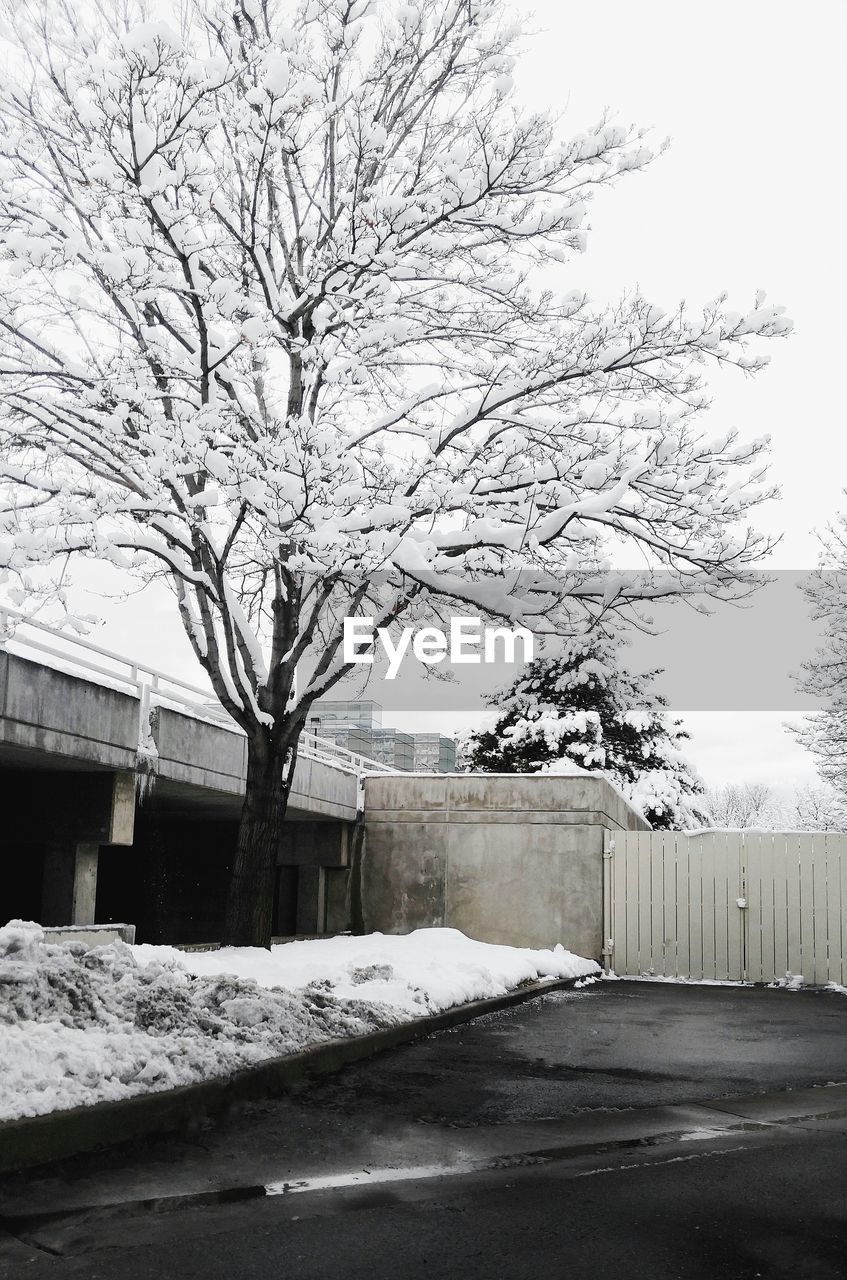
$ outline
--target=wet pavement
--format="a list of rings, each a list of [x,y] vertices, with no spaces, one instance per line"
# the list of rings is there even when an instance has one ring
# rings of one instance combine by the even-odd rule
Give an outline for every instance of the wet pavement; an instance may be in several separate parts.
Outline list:
[[[143,1277],[372,1277],[572,1275],[649,1277],[786,1276],[801,1280],[847,1276],[847,998],[831,993],[620,982],[561,992],[391,1052],[183,1135],[138,1143],[0,1180],[0,1276]]]

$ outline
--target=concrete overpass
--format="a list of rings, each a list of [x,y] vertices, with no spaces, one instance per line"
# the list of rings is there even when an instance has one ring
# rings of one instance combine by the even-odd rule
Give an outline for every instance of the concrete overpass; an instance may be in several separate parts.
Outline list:
[[[3,797],[5,865],[0,873],[0,915],[37,914],[44,924],[90,924],[104,912],[98,912],[98,872],[105,860],[112,863],[112,881],[123,885],[130,906],[133,867],[140,882],[151,831],[174,846],[205,832],[207,863],[223,856],[223,845],[232,840],[242,804],[246,773],[246,739],[206,691],[43,625],[23,621],[0,651],[0,793]],[[348,866],[351,830],[361,805],[361,778],[366,771],[386,771],[385,767],[309,734],[303,739],[296,767],[280,864],[281,896],[298,904],[282,924],[286,932],[321,932],[334,908],[332,872]]]
[[[211,943],[219,937],[246,773],[246,741],[207,692],[87,643],[31,624],[0,651],[0,923],[11,917],[38,918],[44,925],[134,923],[139,941]],[[608,850],[616,832],[645,830],[647,824],[602,776],[488,775],[417,775],[397,772],[310,735],[302,743],[277,869],[273,932],[278,935],[334,933],[352,926],[388,932],[445,924],[490,941],[539,946],[563,939],[584,954],[600,957],[609,910]]]

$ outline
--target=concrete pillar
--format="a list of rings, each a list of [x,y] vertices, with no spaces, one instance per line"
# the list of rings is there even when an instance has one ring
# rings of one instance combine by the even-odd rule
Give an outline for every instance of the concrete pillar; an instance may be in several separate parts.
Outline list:
[[[123,770],[115,773],[113,778],[108,839],[105,843],[129,846],[133,845],[136,803],[136,777],[132,771]]]
[[[99,847],[96,843],[76,843],[71,923],[81,925],[95,923],[95,916]]]
[[[41,923],[46,925],[91,924],[95,923],[95,913],[99,844],[87,842],[53,842],[47,846],[45,853],[42,894]]]

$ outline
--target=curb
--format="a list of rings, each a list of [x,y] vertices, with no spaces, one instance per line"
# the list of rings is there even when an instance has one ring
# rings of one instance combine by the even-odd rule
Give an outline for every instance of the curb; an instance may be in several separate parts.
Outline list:
[[[21,1119],[0,1121],[0,1172],[4,1173],[48,1163],[129,1140],[171,1132],[239,1103],[272,1096],[314,1076],[335,1072],[345,1066],[489,1014],[519,1005],[548,993],[573,987],[578,978],[532,982],[504,995],[455,1006],[447,1010],[356,1037],[331,1040],[295,1054],[275,1058],[215,1079],[175,1088]]]

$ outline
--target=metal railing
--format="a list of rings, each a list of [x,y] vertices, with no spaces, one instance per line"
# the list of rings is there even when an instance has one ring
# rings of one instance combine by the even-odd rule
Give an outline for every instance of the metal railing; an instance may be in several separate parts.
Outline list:
[[[15,609],[0,604],[0,648],[39,661],[39,655],[48,655],[54,662],[45,664],[73,675],[99,677],[139,700],[140,706],[140,741],[145,740],[147,716],[152,705],[166,705],[200,719],[210,720],[228,731],[243,734],[211,691],[173,676],[147,663],[126,657],[83,638],[31,618]],[[358,777],[370,772],[394,773],[399,771],[381,762],[348,750],[310,730],[305,730],[300,740],[297,755],[317,761]],[[8,628],[12,632],[7,639],[2,638]],[[56,668],[56,659],[63,665]]]
[[[329,739],[323,738],[311,730],[304,730],[299,741],[298,755],[319,761],[360,777],[367,773],[378,772],[394,774],[401,772],[394,767],[361,754],[352,752]]]

